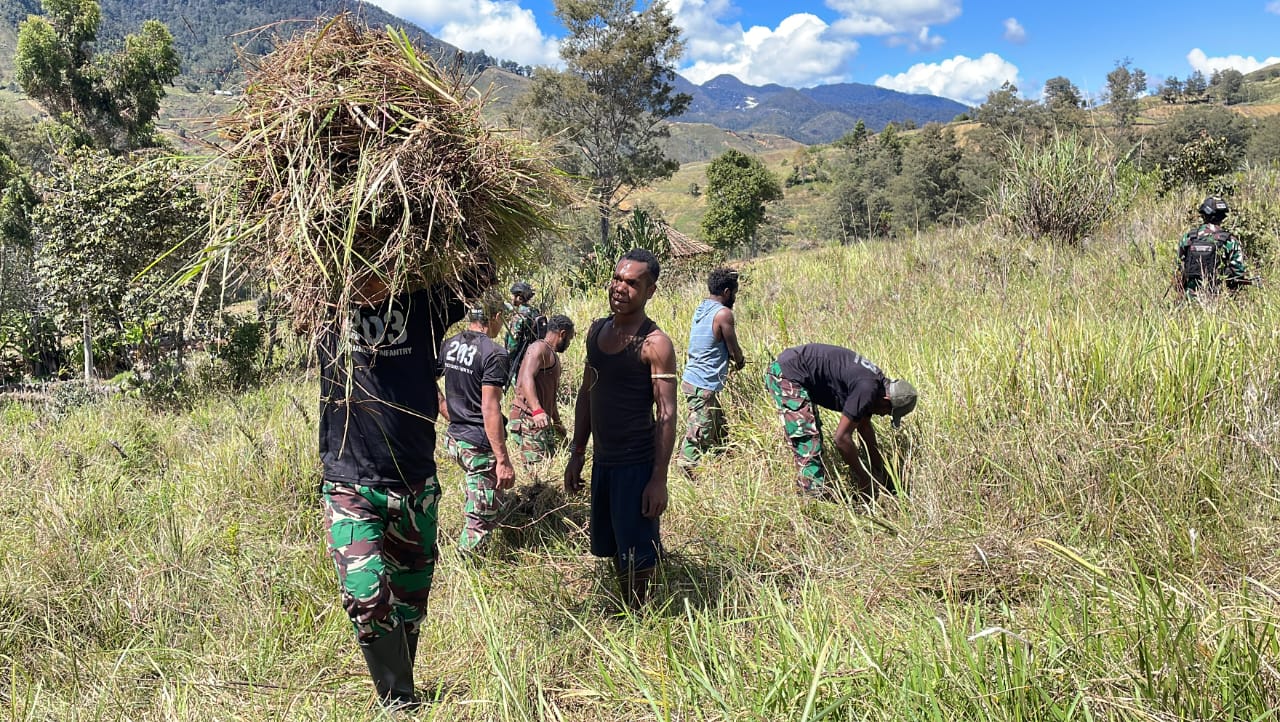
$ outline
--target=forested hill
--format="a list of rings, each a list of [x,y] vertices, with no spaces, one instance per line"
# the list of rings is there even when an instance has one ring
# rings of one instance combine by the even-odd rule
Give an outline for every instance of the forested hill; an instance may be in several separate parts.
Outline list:
[[[174,36],[176,46],[183,60],[183,72],[178,82],[209,90],[220,89],[224,83],[235,82],[238,75],[237,47],[257,56],[268,49],[273,34],[289,34],[308,25],[318,17],[331,16],[343,10],[351,10],[373,27],[391,25],[403,27],[432,54],[451,63],[458,58],[471,70],[499,64],[510,66],[481,52],[465,52],[430,35],[416,26],[373,5],[355,0],[100,0],[103,19],[100,38],[108,44],[139,28],[143,21],[154,18],[166,24]],[[0,33],[0,69],[7,83],[11,78],[17,26],[29,15],[40,13],[40,0],[0,0],[0,15],[5,31]]]
[[[909,94],[865,84],[847,83],[796,89],[775,85],[751,86],[730,75],[721,75],[698,86],[681,79],[678,89],[691,95],[693,99],[682,121],[709,123],[728,130],[770,133],[782,135],[807,144],[832,142],[853,129],[860,119],[870,130],[879,130],[889,123],[912,122],[919,126],[931,122],[947,122],[970,109],[963,104],[937,96]]]

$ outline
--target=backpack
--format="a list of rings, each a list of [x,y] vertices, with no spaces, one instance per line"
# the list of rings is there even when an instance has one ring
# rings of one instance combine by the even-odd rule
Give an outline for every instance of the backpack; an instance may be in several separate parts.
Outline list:
[[[1183,258],[1183,282],[1188,289],[1205,288],[1217,288],[1217,275],[1220,259],[1220,248],[1222,243],[1221,232],[1201,227],[1190,240]]]
[[[532,342],[543,338],[547,332],[548,322],[546,315],[536,309],[531,309],[532,314],[525,314],[529,322],[520,327],[515,338],[515,347],[509,358],[509,375],[504,390],[508,389],[516,383],[523,358]]]

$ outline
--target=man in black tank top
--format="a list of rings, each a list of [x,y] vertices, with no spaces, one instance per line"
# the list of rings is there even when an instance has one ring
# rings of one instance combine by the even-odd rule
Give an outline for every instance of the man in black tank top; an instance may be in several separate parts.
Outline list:
[[[668,505],[667,472],[674,445],[677,377],[674,347],[669,337],[646,315],[645,306],[655,292],[661,265],[650,251],[633,248],[617,263],[609,289],[610,317],[594,321],[588,334],[584,374],[576,403],[571,457],[564,476],[566,490],[572,494],[581,488],[587,440],[594,436],[594,456],[591,475],[591,551],[594,556],[613,557],[626,604],[636,607],[644,603],[661,551],[659,518]]]

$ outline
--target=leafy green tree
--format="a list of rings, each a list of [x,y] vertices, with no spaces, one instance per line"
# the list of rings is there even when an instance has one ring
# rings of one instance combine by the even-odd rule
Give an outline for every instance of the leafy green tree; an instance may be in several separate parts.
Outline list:
[[[1068,79],[1062,76],[1057,76],[1046,81],[1044,88],[1044,106],[1048,111],[1054,123],[1060,127],[1076,128],[1084,124],[1083,108],[1084,100],[1078,88]]]
[[[1134,156],[1139,166],[1145,170],[1168,166],[1183,154],[1189,145],[1205,136],[1225,139],[1225,162],[1233,169],[1242,160],[1252,132],[1249,121],[1236,113],[1220,106],[1195,106],[1176,114],[1170,121],[1147,133],[1144,144]]]
[[[1244,75],[1240,71],[1228,68],[1214,73],[1209,84],[1214,94],[1226,105],[1232,105],[1246,101],[1244,89]]]
[[[1184,91],[1184,83],[1175,76],[1169,76],[1160,87],[1158,92],[1162,99],[1167,103],[1175,103],[1182,98]]]
[[[674,91],[675,63],[683,52],[680,30],[665,3],[659,0],[637,11],[634,0],[556,0],[556,14],[568,31],[559,51],[566,66],[562,71],[539,69],[524,102],[535,128],[546,135],[562,137],[576,156],[576,171],[592,179],[592,195],[599,208],[599,235],[602,244],[608,241],[611,216],[627,190],[673,174],[680,164],[664,155],[656,141],[669,135],[664,120],[684,113],[691,97]]]
[[[1183,86],[1184,93],[1189,99],[1198,100],[1207,92],[1208,84],[1204,75],[1201,71],[1197,70],[1188,76]]]
[[[93,48],[102,19],[97,0],[43,0],[43,16],[31,16],[21,24],[15,60],[17,81],[25,93],[44,107],[53,117],[70,131],[72,145],[106,148],[116,153],[157,143],[153,123],[165,88],[180,71],[180,62],[169,29],[155,20],[145,21],[138,33],[127,35],[121,49],[106,55],[95,55]]]
[[[757,230],[766,217],[766,203],[782,199],[782,188],[777,178],[758,158],[730,149],[712,161],[706,169],[707,181],[706,189],[707,207],[701,226],[703,238],[709,245],[727,251],[732,251],[748,243],[754,253]]]
[[[834,142],[837,147],[854,149],[859,147],[866,143],[869,136],[868,130],[863,120],[859,119],[856,123],[853,129]]]
[[[65,334],[78,325],[84,337],[86,376],[92,376],[94,346],[107,352],[108,360],[120,364],[126,351],[146,348],[162,335],[178,335],[191,307],[189,292],[172,286],[171,277],[181,266],[180,254],[167,252],[203,231],[206,215],[202,199],[191,184],[189,169],[173,159],[132,163],[102,151],[78,150],[58,176],[44,179],[39,190],[44,199],[33,214],[32,231],[39,244],[36,269],[43,294]]]
[[[976,198],[965,192],[959,175],[963,153],[956,143],[953,131],[936,123],[929,123],[904,150],[900,174],[891,182],[894,216],[918,230],[938,222],[954,223],[962,219],[974,208]]]
[[[989,92],[986,101],[975,110],[975,119],[982,123],[987,132],[983,137],[995,139],[995,145],[1003,146],[1006,138],[1040,134],[1046,125],[1045,111],[1036,102],[1020,98],[1017,86],[1007,81],[1000,88]]]
[[[1147,91],[1146,73],[1142,70],[1132,67],[1132,62],[1128,57],[1117,63],[1115,68],[1107,75],[1107,96],[1109,108],[1119,127],[1126,130],[1132,126],[1139,109],[1138,99]]]
[[[0,380],[20,375],[30,354],[32,307],[36,301],[33,288],[30,214],[37,200],[26,174],[12,156],[6,144],[0,140]]]
[[[1250,162],[1261,165],[1275,165],[1280,163],[1280,115],[1271,115],[1259,120],[1256,128],[1247,146],[1246,155]]]

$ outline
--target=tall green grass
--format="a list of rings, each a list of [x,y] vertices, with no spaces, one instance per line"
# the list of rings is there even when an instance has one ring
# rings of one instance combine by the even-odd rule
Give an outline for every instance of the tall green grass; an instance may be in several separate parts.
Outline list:
[[[737,317],[749,363],[725,391],[731,446],[689,482],[674,473],[664,535],[671,552],[651,611],[639,617],[622,613],[603,564],[586,555],[585,501],[548,490],[500,536],[499,557],[479,570],[461,565],[450,548],[461,524],[459,474],[443,463],[442,556],[417,668],[420,688],[437,702],[416,715],[429,720],[939,720],[1271,720],[1280,701],[1279,617],[1280,315],[1272,286],[1207,305],[1186,305],[1165,290],[1188,199],[1146,200],[1101,227],[1083,248],[1070,250],[1006,235],[985,224],[898,241],[769,256],[744,267]],[[201,401],[188,414],[154,414],[123,398],[56,417],[17,404],[0,407],[0,717],[17,720],[376,719],[370,685],[338,599],[316,497],[315,384],[304,376],[243,395]],[[901,432],[876,424],[905,492],[867,507],[802,502],[791,494],[793,466],[759,379],[773,353],[810,340],[851,346],[920,389],[921,403]],[[663,285],[651,313],[683,350],[700,283]],[[581,325],[606,310],[602,291],[560,303]],[[1275,186],[1273,177],[1245,177],[1237,187],[1242,201]],[[566,353],[567,389],[580,379],[581,341]],[[555,485],[560,464],[537,470]]]

